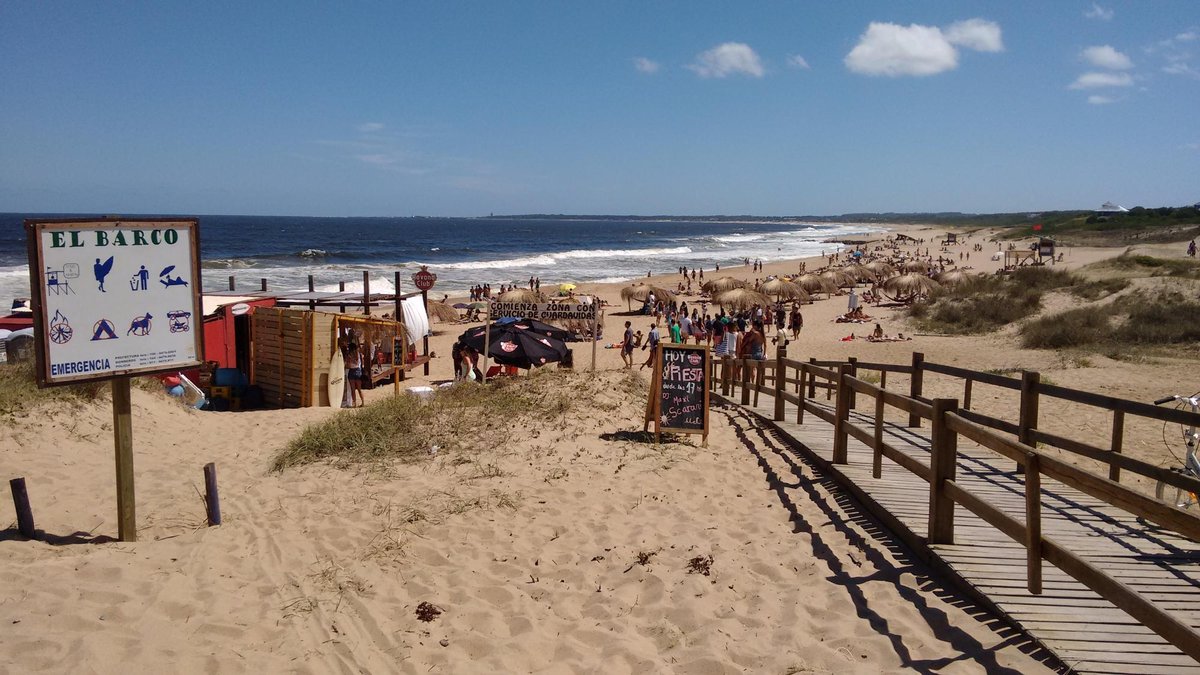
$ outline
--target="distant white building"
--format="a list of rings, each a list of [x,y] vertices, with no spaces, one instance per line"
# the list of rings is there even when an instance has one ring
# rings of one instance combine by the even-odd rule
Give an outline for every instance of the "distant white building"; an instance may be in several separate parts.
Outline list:
[[[1129,212],[1127,208],[1111,202],[1105,202],[1100,208],[1096,210],[1096,213],[1103,214],[1111,214],[1124,213]]]

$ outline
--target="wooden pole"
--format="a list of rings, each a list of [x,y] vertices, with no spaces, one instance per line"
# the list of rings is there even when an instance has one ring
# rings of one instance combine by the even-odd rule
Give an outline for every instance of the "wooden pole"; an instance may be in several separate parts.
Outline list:
[[[910,379],[910,398],[916,398],[921,397],[923,389],[923,364],[924,358],[923,353],[914,352],[912,355],[912,371]],[[909,428],[919,428],[921,419],[918,413],[914,412],[910,412],[908,424]]]
[[[1039,405],[1037,387],[1040,381],[1040,374],[1032,371],[1022,371],[1018,431],[1018,439],[1021,443],[1032,447],[1036,447],[1034,435],[1038,425],[1038,409]],[[1015,468],[1020,469],[1019,465]]]
[[[1026,456],[1025,467],[1026,526],[1025,530],[1026,538],[1025,544],[1027,551],[1027,587],[1030,593],[1037,595],[1042,594],[1042,551],[1040,483],[1040,460],[1037,452],[1028,452]]]
[[[832,462],[836,464],[846,464],[848,460],[848,433],[845,428],[849,414],[849,388],[847,382],[849,376],[849,364],[840,364],[838,368],[838,375],[836,391],[835,425],[834,434],[834,443],[832,455]]]
[[[371,312],[370,299],[370,284],[369,271],[365,270],[363,272],[363,301],[364,315],[370,316]]]
[[[215,464],[210,462],[203,467],[204,478],[205,482],[205,493],[206,513],[208,526],[221,525],[221,517],[219,497]]]
[[[598,333],[599,309],[599,299],[597,295],[593,294],[591,303],[593,315],[591,331],[592,344],[591,353],[591,371],[595,374],[596,368]]]
[[[132,432],[130,380],[128,376],[116,376],[111,381],[113,408],[117,496],[118,526],[119,540],[126,542],[133,542],[137,540],[135,492],[132,449],[133,445]]]
[[[881,393],[875,397],[875,407],[873,461],[872,473],[873,477],[877,479],[881,478],[883,450],[882,451],[883,441],[884,413],[885,414],[883,393]]]
[[[429,337],[427,332],[422,338],[423,346],[423,354],[426,358],[426,359],[423,365],[423,374],[428,376],[430,372],[430,366],[428,357],[430,352],[429,347]],[[421,292],[422,301],[428,321],[428,295],[427,291],[423,290]]]
[[[1119,454],[1122,452],[1123,440],[1124,412],[1120,410],[1114,410],[1113,415],[1111,448],[1111,452]],[[1120,482],[1121,466],[1110,463],[1109,470],[1109,479],[1115,482]]]
[[[781,343],[777,347],[775,366],[774,391],[774,421],[784,421],[784,399],[786,374],[784,360],[787,354],[786,343]]]
[[[952,544],[954,539],[954,502],[945,489],[946,481],[954,481],[956,473],[957,435],[946,423],[946,414],[955,411],[958,405],[957,399],[938,399],[932,400],[930,498],[929,507],[928,540],[930,544]]]
[[[345,281],[339,281],[339,292],[344,293],[345,291]],[[343,304],[339,304],[339,313],[345,313],[347,307]]]
[[[973,381],[971,378],[966,378],[964,385],[964,392],[962,408],[968,411],[971,407]]]
[[[268,289],[268,283],[266,278],[260,278],[261,290],[262,292],[266,292]]]
[[[847,359],[850,370],[849,372],[851,377],[857,378],[858,373],[857,370],[857,357],[852,356]],[[857,398],[856,393],[852,388],[848,393],[849,399],[848,403],[851,410],[856,409],[856,404]]]
[[[310,295],[315,292],[314,281],[314,276],[310,274],[307,277],[308,287],[308,291]],[[309,307],[309,311],[315,311],[316,305],[315,300],[311,296],[308,303]]]
[[[751,365],[750,367],[751,360],[742,358],[734,361],[740,364],[741,397],[740,398],[741,405],[747,406],[750,405],[750,386],[751,380],[750,373]]]
[[[808,373],[806,364],[801,363],[798,369],[798,376],[797,393],[799,401],[797,407],[797,413],[796,424],[803,424],[804,420],[805,405],[807,401],[806,394],[805,378],[808,377],[811,381],[811,374]]]
[[[815,398],[815,378],[810,370],[808,380],[808,398]],[[813,357],[810,357],[809,362],[811,365],[815,366],[817,358]]]
[[[29,539],[35,539],[36,531],[24,477],[10,479],[10,487],[17,517],[18,529],[21,535]]]
[[[235,276],[229,276],[228,281],[228,287],[230,291],[236,290],[236,283]]]
[[[481,370],[481,383],[486,383],[488,364],[488,354],[490,346],[491,308],[490,299],[487,303],[487,311],[485,317],[485,348],[482,357],[483,368]]]

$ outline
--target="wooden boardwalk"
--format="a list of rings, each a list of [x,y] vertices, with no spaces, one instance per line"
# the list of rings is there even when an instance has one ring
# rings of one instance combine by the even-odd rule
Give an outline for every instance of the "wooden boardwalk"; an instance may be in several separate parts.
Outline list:
[[[1044,593],[1035,596],[1026,589],[1026,549],[961,506],[955,508],[955,539],[952,545],[931,545],[926,542],[930,495],[929,483],[884,457],[881,478],[872,477],[873,452],[851,437],[847,464],[832,464],[833,426],[808,413],[803,424],[796,424],[796,407],[787,405],[787,421],[773,422],[774,398],[764,391],[755,406],[745,408],[775,426],[815,463],[850,492],[930,564],[945,571],[977,599],[1018,624],[1068,666],[1080,673],[1200,673],[1200,664],[1129,615],[1047,562],[1043,565]],[[1192,627],[1200,627],[1200,545],[1172,533],[1146,526],[1128,513],[1044,476],[1041,481],[1042,531],[1163,608],[1174,611]],[[1015,518],[1025,520],[1024,476],[1009,460],[960,437],[956,481]],[[891,422],[884,424],[884,441],[926,465],[930,464],[929,427],[912,429]],[[851,421],[870,429],[874,417],[852,410]],[[811,398],[810,402],[834,412],[833,403]]]

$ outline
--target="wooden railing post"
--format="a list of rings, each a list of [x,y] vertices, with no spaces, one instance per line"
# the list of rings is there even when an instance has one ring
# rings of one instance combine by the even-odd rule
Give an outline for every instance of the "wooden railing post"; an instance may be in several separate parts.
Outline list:
[[[10,488],[17,517],[18,530],[20,534],[28,539],[36,539],[36,530],[24,476],[10,479]]]
[[[808,382],[811,383],[812,376],[807,369],[807,364],[801,363],[798,369],[798,383],[797,392],[799,400],[797,406],[797,416],[796,420],[797,424],[803,424],[804,418],[805,407],[807,400],[806,392],[811,393],[811,390],[806,385],[805,379],[808,378]]]
[[[875,399],[874,423],[873,472],[873,477],[877,479],[881,478],[883,450],[882,449],[883,444],[884,406],[884,398],[882,392],[879,392]]]
[[[228,290],[232,291],[236,290],[236,280],[235,276],[229,276],[228,281]]]
[[[1039,404],[1037,387],[1040,381],[1040,373],[1032,371],[1022,371],[1021,386],[1020,392],[1021,396],[1020,401],[1018,439],[1021,443],[1036,448],[1036,442],[1033,437],[1038,425],[1038,408]]]
[[[1111,451],[1118,454],[1122,453],[1123,440],[1124,412],[1120,410],[1113,410],[1113,417],[1112,435],[1111,446]],[[1109,479],[1115,482],[1120,482],[1121,467],[1115,464],[1109,464]]]
[[[740,400],[742,405],[749,406],[751,401],[750,396],[751,379],[750,375],[751,365],[750,367],[751,360],[743,358],[737,360],[740,364],[741,398]]]
[[[912,355],[912,371],[910,379],[910,397],[915,399],[922,395],[923,387],[923,364],[924,358],[923,353],[914,352]],[[908,424],[909,428],[916,428],[920,426],[920,416],[915,412],[910,412]]]
[[[732,375],[732,371],[729,356],[724,356],[721,361],[722,367],[722,390],[721,388],[722,396],[727,397],[730,395],[730,391]]]
[[[808,398],[815,398],[815,379],[810,371],[808,382]],[[815,366],[817,358],[811,356],[809,360],[810,365]]]
[[[849,357],[848,360],[849,370],[851,377],[857,378],[858,374],[857,361],[857,357]],[[851,410],[856,409],[857,392],[852,389],[849,392],[849,399],[848,403]]]
[[[784,421],[784,397],[786,390],[785,383],[787,378],[784,363],[787,353],[786,345],[781,343],[777,348],[775,363],[774,380],[774,421]]]
[[[946,424],[946,414],[957,410],[958,401],[951,399],[938,399],[932,400],[930,500],[929,504],[928,543],[933,544],[952,544],[954,539],[954,500],[946,493],[945,483],[956,478],[957,434]]]
[[[832,460],[834,464],[845,464],[848,460],[848,434],[845,427],[849,416],[849,389],[848,382],[850,365],[841,363],[838,367],[838,375],[836,391],[836,399],[834,441]]]
[[[973,379],[967,378],[964,384],[964,393],[962,407],[963,409],[968,410],[971,408],[971,404],[973,384]]]
[[[1040,491],[1040,462],[1038,453],[1028,452],[1025,459],[1026,537],[1025,546],[1027,550],[1027,587],[1030,593],[1037,595],[1042,594],[1041,506]]]

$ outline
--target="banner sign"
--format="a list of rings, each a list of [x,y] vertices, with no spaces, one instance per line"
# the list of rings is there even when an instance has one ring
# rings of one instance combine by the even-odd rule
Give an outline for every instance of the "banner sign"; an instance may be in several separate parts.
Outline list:
[[[197,220],[112,220],[26,221],[37,347],[39,385],[45,386],[189,368],[202,362],[199,247]]]
[[[710,371],[710,352],[707,345],[671,344],[660,341],[648,403],[646,430],[652,421],[655,427],[656,440],[663,431],[678,433],[702,434],[706,445],[709,426],[709,396],[708,375]]]
[[[583,321],[593,321],[596,317],[596,304],[555,303],[493,302],[490,306],[490,315],[492,319],[508,317],[533,319],[545,322],[574,320]]]

